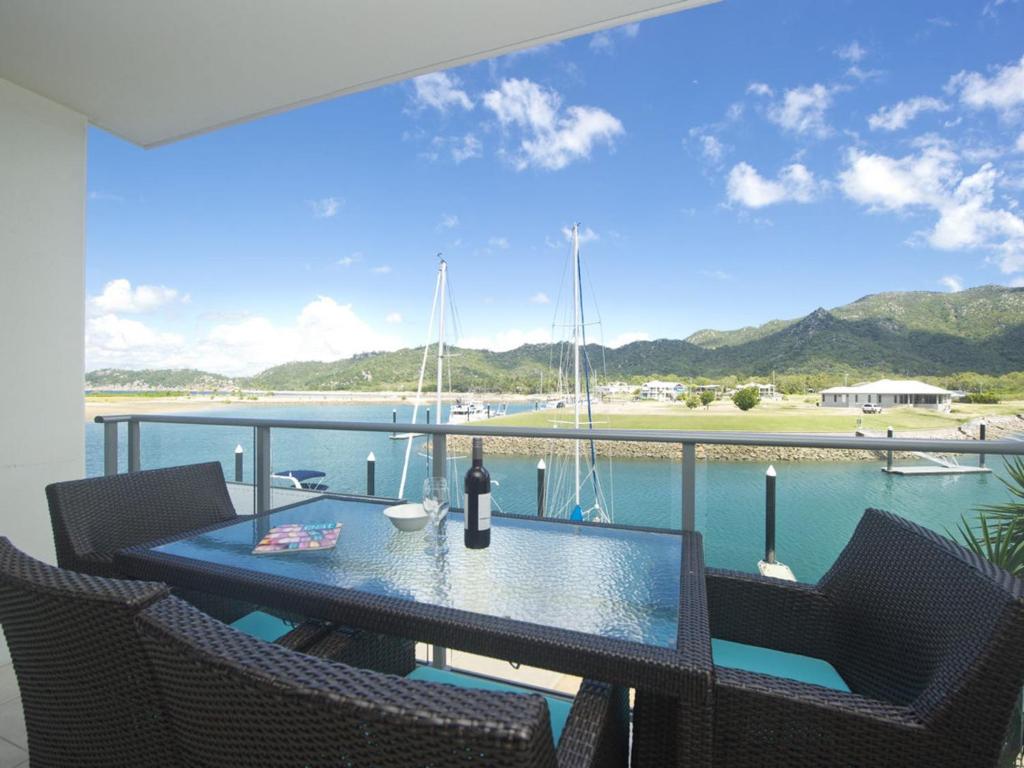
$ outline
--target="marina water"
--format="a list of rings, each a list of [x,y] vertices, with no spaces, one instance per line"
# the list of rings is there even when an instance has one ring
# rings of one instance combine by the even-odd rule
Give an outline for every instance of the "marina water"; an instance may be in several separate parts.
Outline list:
[[[1006,502],[1010,496],[998,477],[1004,475],[1002,459],[990,455],[991,474],[903,477],[884,474],[879,461],[778,463],[777,555],[803,581],[814,581],[824,573],[850,537],[865,507],[886,509],[942,533],[954,530],[962,514],[972,519],[977,505]],[[703,534],[708,565],[754,572],[764,547],[764,464],[753,462],[699,462],[697,469],[697,525]],[[406,443],[380,433],[351,433],[315,430],[276,429],[272,430],[272,470],[311,469],[325,471],[331,491],[358,493],[366,492],[366,456],[372,451],[376,457],[376,494],[383,496],[397,496]],[[681,522],[681,463],[662,460],[615,459],[610,478],[604,477],[617,523],[679,529]],[[244,481],[253,481],[254,430],[250,428],[143,423],[141,431],[141,462],[144,469],[207,461],[220,461],[229,480],[234,476],[234,448],[240,444],[245,452]],[[243,405],[194,414],[230,417],[389,422],[396,407],[399,423],[411,419],[412,404]],[[491,475],[495,510],[519,514],[536,514],[536,463],[541,457],[485,455],[485,464]],[[415,438],[405,496],[415,501],[428,471],[428,460],[423,454],[427,438]],[[86,474],[96,476],[103,472],[103,426],[86,424]],[[459,479],[469,466],[468,457],[458,457],[455,477]],[[122,424],[120,460],[125,471],[125,428]],[[533,405],[510,406],[510,413]],[[975,462],[977,457],[965,456],[963,462]]]

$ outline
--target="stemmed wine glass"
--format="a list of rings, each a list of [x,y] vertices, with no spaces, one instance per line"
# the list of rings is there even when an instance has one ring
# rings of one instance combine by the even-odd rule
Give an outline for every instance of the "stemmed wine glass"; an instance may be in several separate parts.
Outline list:
[[[446,478],[430,477],[423,481],[423,507],[428,517],[428,552],[434,554],[442,553],[444,549],[440,534],[440,525],[449,508],[449,499],[448,484]]]

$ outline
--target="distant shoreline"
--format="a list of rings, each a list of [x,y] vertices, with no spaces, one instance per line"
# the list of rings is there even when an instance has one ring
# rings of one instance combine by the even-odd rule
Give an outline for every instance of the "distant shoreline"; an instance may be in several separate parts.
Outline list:
[[[415,402],[416,392],[389,391],[385,392],[344,391],[326,391],[322,392],[304,391],[233,395],[219,393],[210,395],[150,396],[144,391],[135,393],[127,391],[122,393],[86,394],[85,399],[85,421],[90,422],[101,415],[176,413],[211,410],[234,406],[293,405],[386,404],[411,404]],[[527,402],[529,396],[488,393],[475,393],[471,395],[446,394],[441,398],[446,402],[452,402],[463,396],[486,402]],[[421,404],[426,407],[437,400],[434,392],[422,395]]]

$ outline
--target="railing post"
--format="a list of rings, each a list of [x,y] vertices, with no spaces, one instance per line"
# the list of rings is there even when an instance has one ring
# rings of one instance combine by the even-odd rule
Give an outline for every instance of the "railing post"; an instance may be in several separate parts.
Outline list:
[[[367,457],[367,473],[366,494],[369,496],[375,496],[375,462],[376,464],[375,454],[371,451]]]
[[[393,409],[392,414],[392,423],[393,425],[397,423],[397,409]],[[396,435],[396,433],[393,429],[392,433],[392,436]]]
[[[442,433],[432,435],[432,476],[436,478],[447,478],[446,435]],[[447,650],[445,646],[433,645],[431,665],[436,668],[443,669],[447,667]],[[455,488],[449,487],[449,497],[455,492]]]
[[[127,424],[127,433],[128,445],[127,450],[128,468],[128,472],[138,472],[141,468],[141,439],[140,422],[133,420],[129,420]]]
[[[442,433],[432,435],[432,477],[439,478],[447,478],[446,435]],[[450,493],[455,489],[449,488]]]
[[[979,426],[979,441],[985,441],[986,437],[987,427],[986,422],[982,420]],[[985,466],[986,455],[983,453],[979,453],[979,467],[984,468]]]
[[[538,517],[544,517],[546,504],[546,486],[545,482],[546,468],[546,464],[542,458],[537,465],[537,511]]]
[[[893,452],[891,449],[887,451],[887,458],[886,471],[891,472],[893,464]],[[892,426],[887,427],[887,438],[894,438],[894,431]]]
[[[764,561],[769,564],[774,564],[776,560],[776,474],[774,467],[770,465],[766,473],[765,520],[765,554]]]
[[[234,453],[234,481],[237,483],[242,483],[244,476],[244,450],[241,444],[237,444]]]
[[[682,530],[687,531],[695,531],[695,524],[696,496],[695,492],[696,458],[696,444],[685,441],[682,445]]]
[[[429,406],[426,410],[425,414],[426,418],[426,424],[429,425],[431,420],[431,412]]]
[[[271,507],[271,429],[267,426],[257,426],[255,438],[255,514],[259,515],[268,511]]]
[[[104,475],[114,475],[118,473],[118,422],[104,422]]]

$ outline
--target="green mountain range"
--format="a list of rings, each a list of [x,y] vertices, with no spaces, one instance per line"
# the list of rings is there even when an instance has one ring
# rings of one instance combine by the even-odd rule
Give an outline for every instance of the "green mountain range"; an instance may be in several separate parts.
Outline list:
[[[777,320],[731,331],[701,330],[682,340],[664,339],[636,342],[614,349],[589,344],[587,351],[592,368],[615,380],[654,377],[765,377],[773,372],[830,378],[844,375],[946,376],[967,372],[995,376],[1024,370],[1024,288],[983,286],[956,293],[920,292],[893,292],[873,294],[832,310],[818,309],[796,320]],[[360,355],[333,362],[292,362],[271,368],[251,377],[233,379],[203,371],[103,369],[86,374],[86,388],[211,389],[233,387],[273,390],[415,390],[423,348]],[[554,366],[550,345],[527,345],[505,352],[452,348],[449,364],[451,390],[525,392],[549,389]]]

